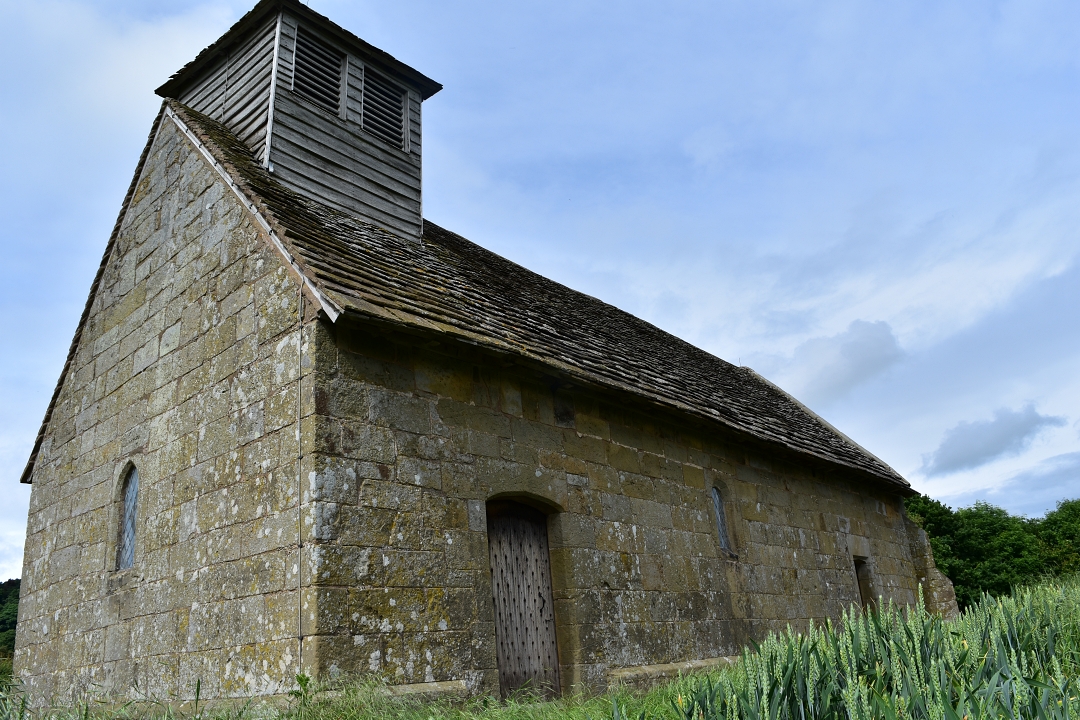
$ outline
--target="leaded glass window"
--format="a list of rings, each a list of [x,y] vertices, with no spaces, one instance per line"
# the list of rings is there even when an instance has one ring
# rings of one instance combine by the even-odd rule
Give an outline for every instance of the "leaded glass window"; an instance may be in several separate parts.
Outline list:
[[[117,559],[117,569],[124,569],[133,567],[136,527],[136,516],[139,485],[139,478],[137,469],[133,466],[129,471],[125,480],[122,500],[123,504],[119,536]]]
[[[730,555],[734,555],[729,536],[723,499],[719,489],[714,487],[711,492],[717,525],[717,529],[719,541],[721,548]]]

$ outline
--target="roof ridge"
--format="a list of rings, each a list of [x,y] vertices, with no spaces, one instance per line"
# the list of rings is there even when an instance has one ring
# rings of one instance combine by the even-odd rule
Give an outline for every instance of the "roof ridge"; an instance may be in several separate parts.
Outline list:
[[[786,398],[795,404],[815,420],[833,432],[856,449],[877,461],[886,467],[890,467],[886,462],[841,431],[821,416],[799,400],[793,395],[789,393],[749,366],[739,366],[741,370],[751,373],[758,379],[779,393],[783,394]]]
[[[317,23],[323,30],[354,46],[391,72],[407,79],[421,88],[424,100],[442,90],[442,85],[383,50],[379,49],[298,0],[261,0],[234,23],[223,34],[197,54],[194,58],[171,75],[168,80],[154,91],[161,97],[174,97],[180,84],[187,75],[207,63],[232,46],[238,36],[275,11],[287,10],[308,21]]]
[[[452,237],[468,248],[469,252],[478,252],[530,275],[543,283],[573,294],[623,315],[637,324],[659,334],[693,352],[702,354],[732,368],[740,367],[698,346],[649,321],[635,315],[615,305],[597,297],[562,284],[481,246],[456,233],[425,219],[424,224],[424,236],[428,234],[430,226],[436,235],[442,234]]]

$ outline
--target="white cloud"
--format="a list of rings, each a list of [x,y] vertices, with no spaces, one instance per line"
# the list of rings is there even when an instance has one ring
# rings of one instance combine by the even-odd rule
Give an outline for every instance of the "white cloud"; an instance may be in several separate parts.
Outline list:
[[[1040,516],[1053,509],[1062,500],[1080,498],[1080,451],[1051,456],[1033,467],[1013,475],[1003,483],[995,487],[944,496],[955,506],[968,506],[977,501],[984,501],[1007,509],[1014,514],[1023,514],[1031,517]]]
[[[924,458],[923,473],[928,476],[945,475],[982,466],[996,459],[1022,453],[1039,433],[1050,427],[1063,426],[1067,421],[1062,417],[1040,415],[1031,403],[1018,410],[1004,408],[996,409],[993,420],[961,422],[946,432],[938,448]]]
[[[804,402],[815,407],[825,405],[839,398],[855,387],[883,372],[905,355],[887,322],[856,320],[843,332],[834,336],[813,338],[799,345],[795,350],[780,380],[783,386]]]
[[[719,125],[701,127],[693,130],[683,143],[683,150],[690,159],[697,165],[709,167],[715,167],[721,164],[726,156],[738,147],[736,141],[726,129]]]
[[[14,31],[2,51],[5,61],[24,60],[16,64],[22,72],[6,74],[5,86],[33,104],[6,104],[11,118],[21,116],[42,119],[47,113],[62,109],[72,113],[72,130],[97,127],[112,122],[127,124],[141,122],[131,113],[133,108],[155,108],[161,101],[151,91],[193,57],[192,48],[208,46],[230,23],[233,14],[226,3],[200,4],[181,13],[142,20],[122,13],[111,13],[90,3],[58,0],[30,3],[4,3],[5,24]],[[34,57],[36,62],[25,62],[26,57]]]
[[[4,501],[0,506],[0,581],[21,576],[23,550],[24,546],[27,509],[29,502],[30,486],[18,482],[18,477],[26,462],[30,445],[36,432],[35,424],[24,433],[16,433],[17,437],[13,442],[0,437],[0,467],[6,468],[2,478],[4,484],[3,495]]]
[[[21,577],[22,569],[22,562],[25,539],[25,522],[5,520],[0,520],[0,578],[4,579],[17,578]]]

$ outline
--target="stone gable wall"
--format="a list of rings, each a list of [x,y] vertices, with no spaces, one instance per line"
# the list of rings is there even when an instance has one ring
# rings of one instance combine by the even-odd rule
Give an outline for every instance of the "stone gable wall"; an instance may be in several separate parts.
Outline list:
[[[157,699],[191,697],[199,680],[203,697],[240,696],[288,690],[297,671],[297,378],[298,372],[297,287],[217,174],[166,117],[153,144],[99,288],[72,367],[60,395],[34,472],[14,667],[36,702],[138,687],[140,693]],[[140,477],[134,569],[115,571],[120,485],[128,462],[136,464]]]
[[[563,685],[605,689],[611,669],[738,654],[746,643],[771,631],[837,616],[860,596],[851,555],[869,555],[876,593],[906,604],[914,601],[917,584],[900,497],[839,473],[805,467],[758,446],[740,444],[731,434],[640,405],[628,406],[466,347],[413,340],[362,326],[318,327],[313,338],[315,407],[302,432],[311,449],[304,466],[309,572],[314,584],[304,639],[320,672],[377,673],[393,684],[462,680],[475,692],[498,692],[485,514],[486,502],[495,496],[518,493],[547,508]],[[714,485],[722,489],[737,560],[722,554],[709,490]]]

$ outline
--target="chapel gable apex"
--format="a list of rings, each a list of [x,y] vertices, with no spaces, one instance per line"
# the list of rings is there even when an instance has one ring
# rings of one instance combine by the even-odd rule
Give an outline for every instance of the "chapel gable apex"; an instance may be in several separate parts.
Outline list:
[[[124,240],[134,234],[161,233],[173,252],[185,255],[184,245],[205,241],[186,232],[183,226],[198,209],[191,206],[174,216],[168,215],[173,208],[162,207],[163,189],[176,182],[196,164],[206,171],[203,197],[210,193],[214,203],[229,203],[252,224],[262,246],[271,251],[266,255],[285,270],[294,294],[302,287],[307,303],[331,320],[336,320],[341,310],[311,283],[295,259],[274,220],[262,211],[232,172],[213,143],[186,114],[192,112],[175,101],[165,100],[155,119],[94,278],[63,367],[19,482],[32,485],[36,466],[43,447],[76,432],[74,426],[51,433],[56,407],[62,402],[64,389],[79,366],[80,355],[93,350],[85,348],[88,332],[95,335],[93,341],[99,345],[103,340],[95,334],[120,333],[122,324],[136,317],[151,323],[150,315],[161,310],[153,307],[145,279],[146,268],[160,261],[140,253],[130,254]],[[145,203],[156,208],[155,212],[137,218],[133,210]],[[148,350],[131,362],[136,366],[147,358]],[[173,146],[168,156],[161,152],[164,142]],[[156,216],[157,227],[151,227],[150,215]],[[213,208],[207,204],[200,210],[210,212]],[[171,340],[162,336],[158,344]]]

